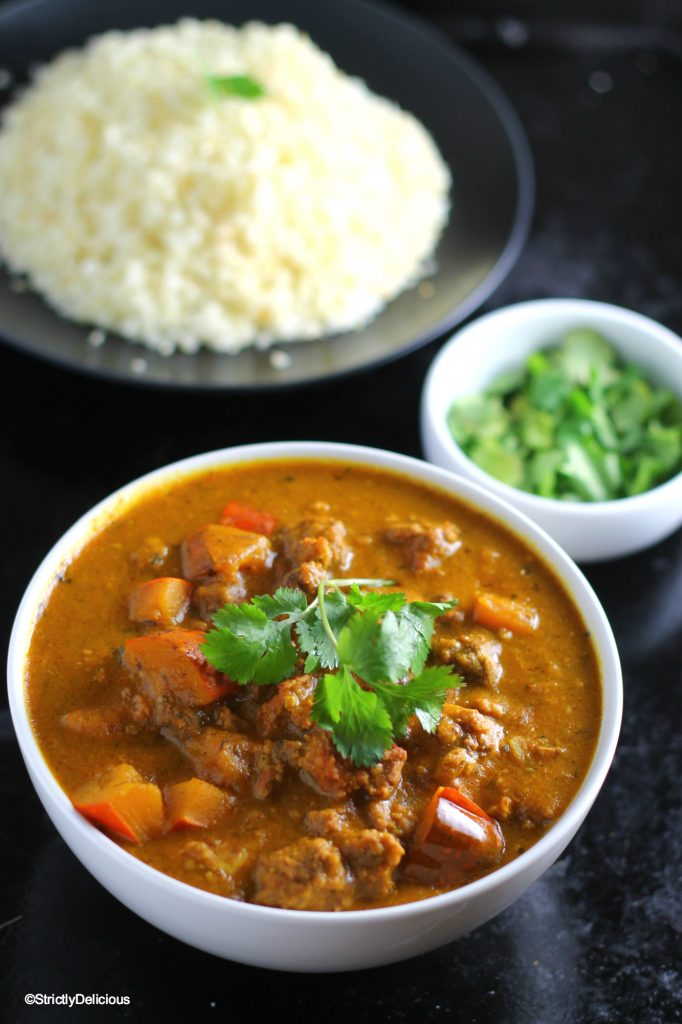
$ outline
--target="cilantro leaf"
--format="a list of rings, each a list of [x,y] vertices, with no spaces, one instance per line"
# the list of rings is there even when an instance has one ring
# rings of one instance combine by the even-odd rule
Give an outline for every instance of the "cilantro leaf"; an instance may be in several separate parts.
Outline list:
[[[265,595],[254,597],[251,603],[264,612],[269,619],[273,619],[283,615],[290,615],[302,612],[307,608],[307,598],[303,591],[279,586],[272,595]]]
[[[359,614],[352,617],[340,633],[337,640],[339,660],[351,666],[357,675],[371,684],[384,681],[396,682],[410,673],[420,673],[428,656],[436,617],[453,606],[454,602],[431,603],[427,602],[412,602],[403,606],[396,612],[388,610],[381,621],[368,614]]]
[[[440,719],[443,704],[448,689],[461,686],[463,682],[462,677],[452,672],[449,666],[428,667],[406,684],[375,684],[374,688],[380,697],[391,718],[395,734],[403,735],[409,718],[415,713],[426,732],[434,732]]]
[[[372,591],[362,592],[356,583],[350,587],[346,602],[355,609],[376,617],[380,617],[388,611],[397,611],[405,605],[406,599],[404,594],[397,592],[379,593]]]
[[[298,653],[291,640],[289,621],[277,621],[269,616],[284,614],[284,605],[277,600],[277,591],[275,596],[259,598],[259,602],[267,608],[267,614],[256,601],[224,605],[214,616],[215,628],[209,631],[201,648],[210,664],[238,683],[254,683],[260,685],[279,682],[291,675],[298,659]]]
[[[340,662],[350,667],[360,677],[369,683],[386,678],[387,669],[385,651],[380,643],[383,623],[369,615],[355,614],[347,623],[340,632],[337,639],[337,649]]]
[[[302,651],[308,655],[305,664],[305,672],[311,672],[320,667],[328,669],[336,668],[338,664],[337,650],[326,632],[318,607],[309,618],[301,619],[296,625],[296,634]],[[333,591],[325,597],[325,608],[330,626],[336,637],[354,610],[349,606],[344,595],[336,591]]]
[[[340,754],[360,766],[369,766],[380,760],[384,753],[392,745],[393,733],[391,718],[376,692],[362,689],[347,667],[343,666],[336,675],[323,675],[316,689],[311,719],[323,728],[331,732],[334,743]]]
[[[265,90],[261,83],[247,75],[238,75],[228,76],[208,74],[206,78],[207,85],[214,94],[222,97],[231,95],[251,99],[262,98],[265,94]]]
[[[458,601],[454,600],[447,602],[425,602],[421,601],[411,602],[401,609],[397,616],[400,629],[409,629],[412,645],[408,664],[402,674],[406,674],[407,670],[419,675],[424,667],[430,649],[436,618],[457,605]]]

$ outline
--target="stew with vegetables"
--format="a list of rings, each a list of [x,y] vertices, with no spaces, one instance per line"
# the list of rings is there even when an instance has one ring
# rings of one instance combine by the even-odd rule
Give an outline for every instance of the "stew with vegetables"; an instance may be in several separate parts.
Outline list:
[[[533,551],[503,526],[440,491],[401,476],[360,466],[308,460],[261,462],[192,474],[144,493],[88,541],[56,580],[34,630],[27,667],[27,697],[33,726],[47,763],[81,815],[133,855],[177,879],[229,898],[298,911],[366,909],[417,900],[461,886],[513,859],[538,840],[572,800],[591,762],[601,719],[600,675],[590,636],[566,591]]]

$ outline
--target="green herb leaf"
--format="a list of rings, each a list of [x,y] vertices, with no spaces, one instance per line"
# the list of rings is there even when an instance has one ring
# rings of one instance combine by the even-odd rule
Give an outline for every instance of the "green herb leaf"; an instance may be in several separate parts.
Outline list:
[[[357,584],[352,584],[347,597],[347,601],[350,606],[371,616],[380,617],[388,611],[397,611],[405,605],[406,601],[405,595],[399,592],[378,593],[373,591],[362,592]]]
[[[413,645],[408,666],[408,670],[415,674],[419,674],[423,668],[429,653],[435,625],[435,619],[449,610],[457,606],[459,602],[455,599],[447,602],[429,602],[417,601],[407,604],[398,614],[398,618],[401,628],[409,624],[413,641]]]
[[[237,96],[242,98],[255,99],[263,97],[266,89],[257,81],[248,75],[240,75],[226,76],[207,74],[205,78],[210,89],[216,96]]]
[[[374,688],[380,697],[390,716],[395,734],[403,736],[409,718],[416,713],[425,731],[430,733],[435,731],[441,716],[442,708],[448,689],[459,687],[464,683],[462,677],[452,672],[449,665],[425,668],[420,674],[405,684],[375,684]]]
[[[285,616],[295,615],[306,610],[307,606],[307,598],[302,590],[280,587],[275,590],[274,595],[265,595],[254,597],[251,603],[262,611],[270,620]]]
[[[392,745],[393,731],[391,717],[375,691],[365,690],[357,683],[349,669],[344,665],[336,675],[324,675],[316,688],[311,717],[319,726],[332,732],[335,745],[343,757],[350,758],[357,766],[369,766],[381,759],[384,753]]]
[[[291,675],[299,655],[290,637],[291,621],[277,621],[276,617],[306,608],[305,594],[294,598],[296,592],[280,588],[273,596],[266,595],[242,604],[227,604],[214,615],[215,628],[208,632],[201,649],[210,663],[233,680],[240,683],[250,682],[261,685],[279,682]]]
[[[682,469],[682,402],[674,393],[647,380],[639,366],[624,361],[602,335],[586,327],[567,331],[558,344],[530,354],[524,364],[493,379],[485,392],[457,399],[446,416],[453,438],[482,470],[505,483],[549,498],[583,501],[604,501],[640,493],[658,485]]]
[[[299,621],[296,626],[296,634],[302,651],[308,655],[305,664],[305,672],[312,672],[319,668],[333,669],[339,665],[336,647],[332,642],[323,624],[318,607],[310,616]],[[336,637],[353,612],[344,595],[335,590],[325,597],[325,605],[329,623]]]

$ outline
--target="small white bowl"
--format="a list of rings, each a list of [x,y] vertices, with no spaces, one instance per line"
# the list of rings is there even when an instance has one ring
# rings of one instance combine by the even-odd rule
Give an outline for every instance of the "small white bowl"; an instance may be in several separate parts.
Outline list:
[[[11,712],[20,747],[33,784],[50,818],[72,851],[104,887],[138,915],[177,938],[213,954],[252,965],[295,971],[336,971],[362,968],[398,961],[427,951],[465,934],[506,908],[556,860],[582,823],[604,780],[615,750],[621,720],[622,682],[618,654],[610,625],[590,585],[563,551],[528,519],[485,490],[423,462],[384,451],[334,443],[288,442],[245,446],[199,455],[151,473],[110,496],[79,520],[50,551],[32,579],[19,608],[10,641],[8,679]],[[339,913],[292,911],[242,903],[203,891],[167,876],[127,853],[77,813],[45,762],[31,727],[24,694],[27,655],[34,626],[56,576],[95,532],[150,489],[184,478],[189,473],[261,459],[326,459],[389,470],[440,489],[498,521],[522,538],[556,574],[575,601],[593,638],[601,670],[603,701],[602,721],[594,757],[580,789],[566,811],[533,847],[492,874],[454,891],[418,902],[381,909]]]
[[[682,473],[649,491],[633,497],[602,502],[562,501],[533,495],[499,481],[475,465],[455,442],[447,426],[447,413],[456,398],[482,391],[500,373],[520,365],[532,351],[551,345],[570,329],[587,326],[601,333],[625,359],[638,364],[653,382],[669,388],[682,398],[682,338],[647,317],[614,305],[578,299],[550,299],[519,303],[485,315],[454,334],[435,359],[426,378],[422,394],[421,427],[423,449],[429,461],[464,476],[489,489],[525,513],[555,538],[575,560],[584,563],[615,558],[641,550],[663,539],[682,524]]]

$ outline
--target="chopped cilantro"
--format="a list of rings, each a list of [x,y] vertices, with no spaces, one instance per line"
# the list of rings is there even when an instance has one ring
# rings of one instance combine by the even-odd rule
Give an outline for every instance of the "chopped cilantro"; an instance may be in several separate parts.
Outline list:
[[[258,81],[247,75],[236,75],[228,76],[208,74],[205,77],[210,90],[217,96],[237,96],[242,98],[253,99],[262,98],[265,94],[265,89]]]
[[[682,401],[666,388],[654,386],[637,366],[622,361],[606,339],[593,330],[582,328],[569,331],[556,346],[531,353],[522,366],[508,370],[494,378],[484,393],[461,397],[450,409],[446,420],[455,441],[481,469],[503,482],[544,497],[582,501],[604,501],[638,494],[657,486],[682,469]]]

